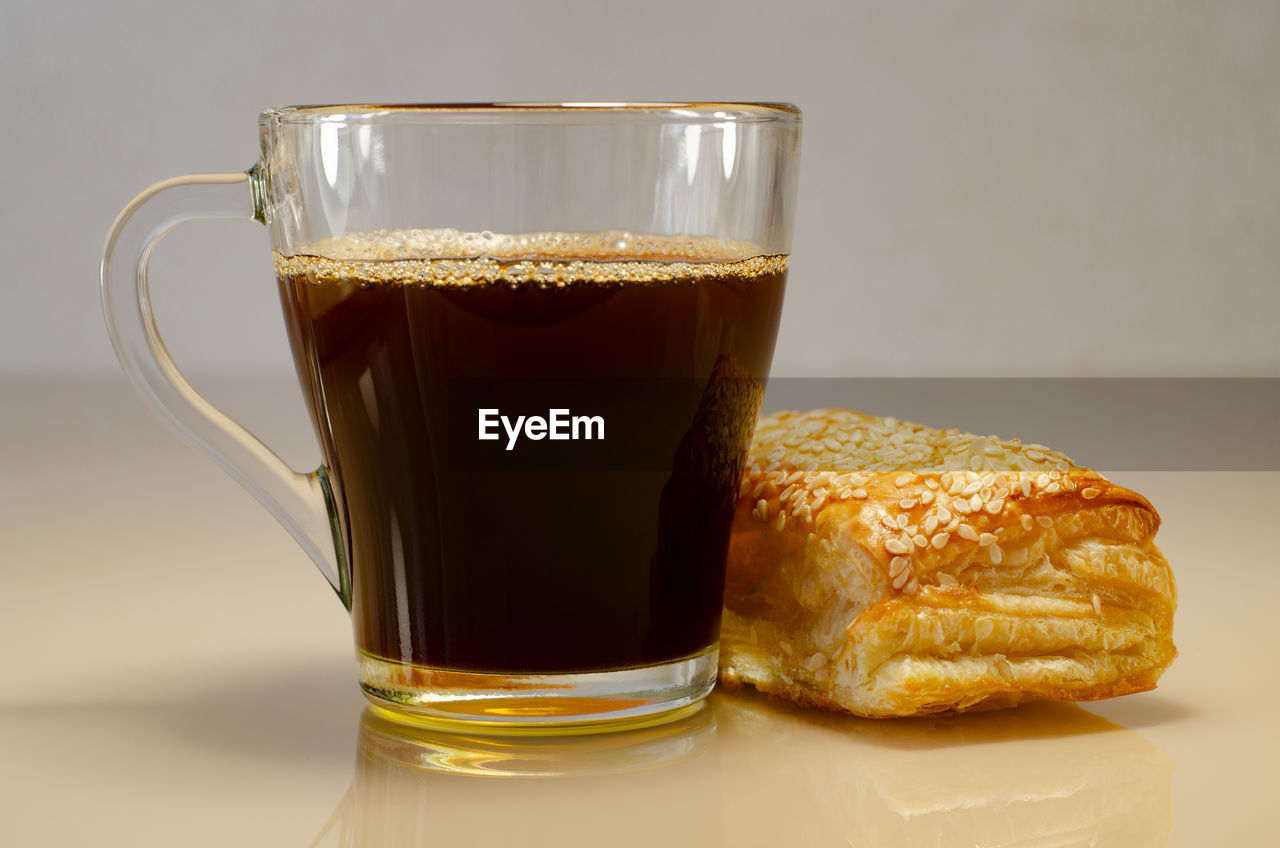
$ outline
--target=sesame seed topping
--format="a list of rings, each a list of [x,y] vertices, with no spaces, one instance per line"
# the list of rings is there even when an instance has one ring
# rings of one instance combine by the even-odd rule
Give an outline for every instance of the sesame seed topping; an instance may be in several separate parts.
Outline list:
[[[930,544],[936,549],[940,550],[946,546],[950,539],[950,534],[945,532],[934,535],[930,540]]]
[[[862,488],[855,488],[851,493],[851,497],[855,499],[865,499],[868,497],[868,493],[866,489]]]
[[[892,554],[903,555],[908,554],[912,551],[904,542],[896,538],[890,538],[885,541],[884,546],[887,551]]]
[[[1043,527],[1047,528],[1052,526],[1053,521],[1050,517],[1041,515],[1036,517],[1036,521]]]
[[[1018,487],[1024,497],[1030,497],[1032,491],[1030,481],[1024,478],[1019,480]]]
[[[1102,492],[1098,489],[1093,487],[1089,487],[1082,490],[1081,495],[1084,499],[1093,499],[1098,497]]]
[[[906,529],[910,522],[908,516],[904,515],[898,515],[896,519],[896,524],[899,529]]]
[[[890,563],[889,572],[891,577],[896,576],[907,568],[909,564],[909,560],[903,556],[894,556]]]
[[[939,518],[935,515],[928,515],[925,520],[923,526],[926,533],[932,534],[937,529]]]
[[[911,482],[912,477],[908,474],[901,474],[895,478],[894,485],[901,488]]]
[[[1047,473],[1040,473],[1035,480],[1035,486],[1042,489],[1046,488],[1051,483],[1051,479]]]
[[[1102,614],[1102,607],[1101,600],[1098,594],[1094,593],[1091,598],[1092,605],[1096,614],[1100,617]]]
[[[969,541],[975,542],[979,541],[979,535],[970,525],[964,524],[959,524],[956,530],[957,533],[960,537]]]
[[[923,535],[917,533],[910,538],[916,548],[924,548],[929,544],[929,540]]]
[[[983,500],[979,494],[974,494],[969,501],[969,506],[970,512],[977,512],[983,508]]]
[[[944,506],[940,505],[937,510],[937,516],[940,523],[947,524],[952,520],[952,513]]]
[[[784,511],[780,510],[776,518],[774,525],[775,528],[779,533],[785,529],[787,513]]]
[[[926,487],[930,490],[934,490],[938,489],[939,485],[938,481],[937,481],[932,478],[929,478],[925,480]]]
[[[1020,516],[1020,522],[1023,530],[1030,531],[1034,525],[1034,521],[1030,515],[1024,514]]]
[[[993,565],[998,565],[1001,563],[1003,556],[1002,550],[998,544],[991,544],[988,550],[991,561]]]
[[[934,492],[926,489],[926,490],[922,492],[919,498],[919,502],[923,505],[928,505],[934,502],[935,498]]]
[[[977,540],[980,547],[984,547],[995,544],[998,538],[995,534],[985,532],[980,534]]]
[[[1059,492],[1063,486],[1058,482],[1056,481],[1049,484],[1045,489],[1046,493],[1051,494],[1055,494]]]
[[[1004,500],[990,500],[985,506],[985,511],[989,514],[994,516],[999,514],[1003,510],[1004,504]]]
[[[912,576],[910,570],[905,570],[892,578],[892,585],[894,589],[901,589],[908,581]]]

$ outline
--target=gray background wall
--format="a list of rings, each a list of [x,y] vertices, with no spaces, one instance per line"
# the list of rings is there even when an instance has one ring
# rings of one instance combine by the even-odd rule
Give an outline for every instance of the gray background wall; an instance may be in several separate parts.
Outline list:
[[[34,2],[6,0],[0,8],[0,102],[7,120],[0,138],[0,222],[6,265],[0,321],[0,373],[116,374],[99,311],[96,287],[100,244],[118,208],[149,183],[184,172],[244,170],[256,157],[255,118],[261,106],[305,102],[525,99],[777,99],[797,102],[807,115],[791,289],[774,374],[838,376],[951,375],[1279,375],[1280,353],[1280,2],[802,2],[659,0],[643,3],[496,0],[452,5],[428,2]],[[271,377],[291,373],[263,229],[252,224],[220,223],[180,227],[159,248],[152,269],[161,326],[180,364],[196,375]]]

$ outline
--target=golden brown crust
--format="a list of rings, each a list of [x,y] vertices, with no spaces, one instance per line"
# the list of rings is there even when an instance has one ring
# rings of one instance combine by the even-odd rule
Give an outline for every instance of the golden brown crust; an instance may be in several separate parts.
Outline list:
[[[1084,700],[1149,689],[1174,655],[1171,632],[1175,593],[1172,573],[1152,541],[1160,520],[1147,499],[1045,447],[932,428],[840,410],[772,415],[761,420],[737,505],[726,591],[720,678],[817,706],[869,715],[905,715],[1010,705],[1033,698]]]

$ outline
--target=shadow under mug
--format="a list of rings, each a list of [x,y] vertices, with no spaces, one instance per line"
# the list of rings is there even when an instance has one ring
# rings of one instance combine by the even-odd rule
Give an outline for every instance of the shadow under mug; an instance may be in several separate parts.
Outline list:
[[[107,239],[102,266],[103,308],[118,357],[138,391],[164,421],[252,492],[314,559],[352,615],[362,689],[372,702],[404,719],[496,727],[563,728],[648,722],[702,699],[714,684],[721,599],[731,517],[774,346],[786,279],[799,143],[800,112],[786,104],[667,103],[289,107],[266,110],[259,119],[261,158],[247,173],[180,177],[151,187],[123,210]],[[210,218],[253,219],[267,225],[286,327],[324,461],[314,473],[299,473],[194,390],[167,353],[151,313],[146,265],[155,242],[178,222]]]

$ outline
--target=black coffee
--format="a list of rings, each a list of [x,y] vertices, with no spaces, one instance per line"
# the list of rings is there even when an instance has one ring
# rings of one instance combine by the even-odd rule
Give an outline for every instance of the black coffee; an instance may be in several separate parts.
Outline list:
[[[681,240],[616,233],[488,237],[426,231],[344,237],[315,248],[322,255],[277,256],[277,269],[293,350],[333,479],[353,585],[353,616],[358,648],[379,658],[440,668],[518,672],[563,672],[645,665],[697,653],[716,642],[730,522],[780,316],[787,260],[707,239]],[[438,255],[452,248],[461,259],[379,258]]]

